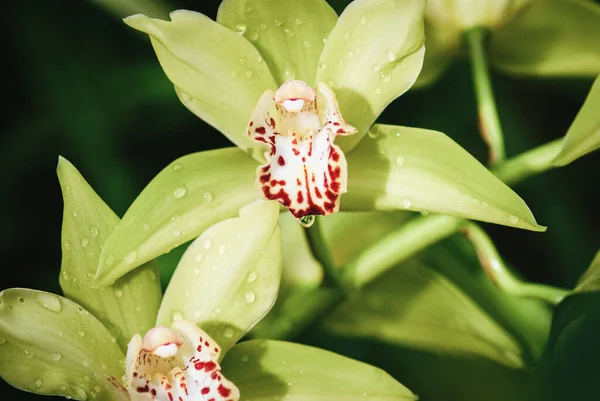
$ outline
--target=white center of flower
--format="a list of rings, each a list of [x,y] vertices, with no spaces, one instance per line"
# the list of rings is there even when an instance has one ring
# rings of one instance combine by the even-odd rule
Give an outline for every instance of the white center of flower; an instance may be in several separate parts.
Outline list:
[[[142,338],[138,335],[134,336],[128,347],[127,358],[127,366],[128,390],[132,401],[239,401],[240,393],[236,386],[222,375],[219,360],[220,348],[206,333],[189,321],[181,320],[173,323],[172,328],[156,327],[152,329]]]
[[[346,191],[347,181],[347,167],[344,155],[340,148],[333,143],[337,136],[353,134],[357,130],[345,122],[340,113],[335,94],[325,83],[319,83],[316,91],[303,81],[294,80],[285,82],[275,93],[269,91],[265,92],[257,104],[247,129],[247,135],[252,139],[265,145],[265,158],[267,163],[257,169],[257,183],[266,199],[276,200],[285,206],[298,219],[308,215],[325,215],[337,212],[339,208],[340,196]]]

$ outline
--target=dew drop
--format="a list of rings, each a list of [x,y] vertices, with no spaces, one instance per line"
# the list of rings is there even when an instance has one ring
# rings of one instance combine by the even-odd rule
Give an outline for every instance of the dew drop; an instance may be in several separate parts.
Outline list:
[[[250,356],[246,354],[244,354],[243,356],[242,354],[241,361],[245,363],[249,362],[250,358]]]
[[[380,88],[376,88],[375,91],[375,92],[377,95],[381,95],[382,92]]]
[[[378,64],[374,64],[373,66],[373,70],[376,72],[378,72],[380,69],[382,67]]]
[[[256,297],[255,293],[251,291],[247,291],[244,295],[244,299],[246,303],[250,304],[255,302],[256,298]]]
[[[114,264],[115,260],[114,255],[110,254],[112,255],[108,255],[105,260],[105,265],[109,266]]]
[[[256,272],[249,272],[247,276],[247,280],[245,280],[249,283],[253,283],[252,282],[256,281],[256,280],[258,276]]]
[[[174,190],[173,195],[176,199],[182,198],[186,194],[187,190],[184,186],[179,186],[181,187],[178,187]]]
[[[150,225],[146,223],[145,222],[142,226],[142,228],[144,231],[148,231],[150,229]]]
[[[395,160],[397,166],[400,167],[404,165],[405,163],[405,159],[402,155],[398,155]]]
[[[247,26],[246,25],[242,23],[238,23],[237,25],[236,23],[236,33],[240,34],[240,35],[244,34],[247,28]]]
[[[35,386],[39,388],[42,386],[43,382],[41,379],[37,379],[35,382]]]
[[[34,357],[34,353],[32,351],[24,350],[25,354],[25,355],[28,359],[32,359]]]
[[[346,32],[344,34],[344,38],[345,40],[349,40],[350,35],[348,34],[350,33]]]
[[[243,65],[245,65],[247,61],[248,60],[244,57],[240,57],[242,58],[239,58],[239,62]]]
[[[319,67],[321,70],[325,70],[327,67],[328,66],[324,63],[320,63]]]
[[[223,335],[227,338],[232,338],[234,333],[234,330],[232,328],[228,327],[224,329]]]
[[[205,192],[203,195],[203,201],[207,203],[213,202],[212,201],[213,199],[213,195],[209,192]]]
[[[248,38],[250,41],[254,41],[258,40],[259,36],[259,33],[255,31],[250,33],[249,32]]]
[[[481,206],[485,208],[489,206],[487,203],[488,202],[483,202],[482,201]]]
[[[228,247],[224,244],[223,244],[218,247],[218,252],[221,256],[222,255],[226,252],[227,248]]]
[[[315,215],[308,215],[304,216],[298,220],[300,223],[302,227],[307,228],[311,227],[314,224],[316,217]]]
[[[184,168],[183,167],[182,163],[175,163],[172,165],[172,169],[175,171],[180,171]]]
[[[367,21],[366,17],[362,16],[364,17],[361,17],[360,22],[362,25],[366,25]]]
[[[65,250],[70,250],[72,246],[70,242],[71,241],[66,240],[63,242],[63,246]]]
[[[425,210],[421,210],[420,213],[423,216],[427,216],[431,213],[430,212]]]
[[[55,361],[59,361],[62,357],[63,356],[59,353],[55,352],[51,354],[51,359]]]
[[[94,226],[91,226],[90,229],[90,236],[93,238],[97,237],[97,236],[99,232],[98,228]]]
[[[402,206],[406,209],[408,209],[412,206],[412,202],[408,199],[404,199],[402,202]]]
[[[519,222],[519,218],[513,215],[510,215],[509,218],[509,222],[512,224],[517,224]]]
[[[40,293],[37,297],[37,301],[41,306],[50,311],[55,312],[61,312],[62,306],[58,298],[53,295],[44,293]]]
[[[89,243],[89,239],[87,237],[83,237],[80,242],[80,243],[83,248],[87,247],[87,246]]]
[[[259,55],[256,59],[258,63],[262,63],[263,62],[263,58]]]
[[[260,27],[260,29],[264,31],[265,30],[267,29],[267,25],[265,24],[261,24]]]
[[[302,24],[302,20],[298,18],[296,18],[295,21],[296,25],[300,25]]]
[[[176,321],[183,320],[184,317],[182,312],[177,310],[174,310],[172,313],[171,317],[173,321]]]
[[[18,300],[19,303],[25,303],[25,299],[23,297],[19,297]]]
[[[376,130],[369,130],[367,134],[370,138],[374,139],[378,137],[378,131]]]
[[[123,293],[122,290],[118,289],[120,290],[116,290],[115,292],[115,296],[118,298],[122,297]]]
[[[275,25],[279,27],[280,26],[282,26],[282,21],[275,19],[277,20],[274,20]]]
[[[310,42],[309,42],[306,40],[305,40],[302,42],[305,48],[310,48],[311,46]]]
[[[83,338],[83,336],[84,338],[86,334],[85,331],[78,331],[78,335]]]
[[[89,382],[90,380],[90,376],[85,375],[83,378],[85,379],[83,380]]]
[[[233,77],[237,76],[237,71],[233,70],[231,70],[230,73],[231,76]]]
[[[207,250],[211,249],[213,243],[212,239],[206,239],[203,244],[203,247]]]
[[[128,264],[132,264],[137,258],[137,252],[138,251],[134,250],[124,257],[124,261]]]
[[[201,262],[203,259],[204,255],[201,253],[200,253],[196,255],[195,260],[197,262]]]
[[[85,359],[82,361],[82,365],[85,367],[86,367],[90,365],[90,361]]]
[[[75,394],[76,398],[77,398],[82,401],[86,401],[88,398],[87,393],[81,388],[77,386],[73,386],[73,390]]]
[[[390,50],[386,53],[387,60],[390,62],[392,62],[396,60],[397,58],[397,54]]]
[[[179,228],[176,228],[172,229],[172,232],[173,236],[178,237],[181,235],[181,230]]]
[[[381,78],[384,83],[387,83],[391,81],[391,76],[388,74],[383,74],[382,73]]]
[[[247,70],[245,73],[245,75],[248,79],[249,78],[253,76],[253,72],[251,70]]]
[[[400,65],[400,66],[402,70],[406,70],[407,68],[407,66],[405,62],[402,62]]]

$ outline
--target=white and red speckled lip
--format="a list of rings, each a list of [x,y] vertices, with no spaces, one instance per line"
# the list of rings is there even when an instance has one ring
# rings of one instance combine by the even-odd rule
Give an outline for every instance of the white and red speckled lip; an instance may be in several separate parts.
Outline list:
[[[257,168],[257,183],[266,199],[279,201],[298,219],[308,215],[326,215],[335,213],[339,210],[340,196],[347,191],[347,164],[344,154],[334,141],[337,136],[357,133],[356,129],[345,122],[340,112],[334,92],[325,83],[318,83],[316,91],[303,81],[294,80],[285,82],[274,94],[271,90],[265,92],[259,100],[248,126],[247,135],[254,140],[265,144],[270,149],[264,154],[268,163]]]
[[[150,330],[143,339],[137,334],[128,345],[126,368],[128,381],[127,386],[132,401],[239,401],[240,395],[238,388],[223,376],[218,362],[220,351],[219,347],[207,334],[189,321],[175,321],[172,328],[156,327]]]

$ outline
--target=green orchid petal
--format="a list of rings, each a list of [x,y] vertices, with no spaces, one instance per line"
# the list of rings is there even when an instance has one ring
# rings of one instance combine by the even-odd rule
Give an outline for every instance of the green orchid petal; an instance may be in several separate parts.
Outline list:
[[[246,137],[245,130],[256,103],[265,90],[277,88],[275,82],[267,66],[258,52],[246,39],[199,13],[183,10],[170,13],[171,21],[152,19],[140,14],[129,17],[124,20],[130,27],[149,34],[155,51],[165,73],[177,89],[180,100],[194,113],[228,137],[232,142],[244,150],[252,151],[260,147]]]
[[[193,242],[183,256],[167,289],[158,315],[157,324],[169,326],[175,320],[184,319],[194,322],[205,331],[225,350],[233,345],[269,311],[274,304],[279,286],[281,273],[281,235],[278,226],[279,205],[275,202],[259,200],[241,209],[238,218],[227,219],[211,227]]]
[[[459,49],[461,41],[461,36],[459,31],[455,29],[444,29],[444,28],[425,21],[425,44],[426,50],[422,69],[413,87],[414,88],[420,88],[428,86],[432,84],[440,77],[451,62]]]
[[[561,0],[563,1],[536,1],[522,10],[508,23],[492,34],[491,41],[491,63],[496,67],[513,74],[545,76],[595,76],[600,74],[600,53],[597,48],[600,41],[600,5],[593,2]]]
[[[539,226],[525,202],[466,151],[447,136],[437,131],[389,125],[375,125],[369,135],[348,157],[349,174],[348,193],[343,196],[341,206],[343,210],[386,210],[403,209],[436,212],[536,231],[544,231],[545,227]]]
[[[557,166],[563,166],[570,163],[578,158],[599,148],[600,147],[600,77],[598,75],[583,105],[565,136],[563,147],[552,163]]]
[[[225,358],[222,365],[224,374],[238,386],[240,393],[255,401],[283,399],[290,401],[321,401],[378,400],[417,400],[413,393],[381,369],[331,352],[308,346],[286,342],[253,340],[241,343],[233,347]]]
[[[422,66],[424,51],[423,14],[425,2],[420,0],[355,0],[345,9],[328,39],[320,59],[317,80],[329,84],[336,93],[342,115],[349,124],[358,129],[358,134],[338,138],[337,142],[344,151],[354,147],[366,133],[375,120],[388,104],[410,88],[417,78]]]
[[[282,285],[288,287],[306,287],[313,288],[317,286],[322,282],[323,276],[323,269],[321,265],[315,258],[311,250],[306,237],[305,229],[299,224],[297,219],[290,213],[280,213],[279,222],[283,235],[282,240],[283,260],[282,264],[283,268]]]
[[[580,279],[574,291],[576,292],[599,291],[600,289],[600,251],[598,251],[595,256],[589,267]]]
[[[273,75],[278,85],[288,80],[296,79],[304,81],[312,85],[315,81],[316,70],[319,58],[327,37],[337,22],[337,15],[325,0],[279,0],[275,2],[270,2],[263,0],[226,0],[221,3],[217,18],[218,22],[244,36],[250,40],[263,56]]]
[[[65,298],[41,291],[17,288],[0,291],[0,376],[10,384],[23,390],[40,394],[64,396],[79,400],[91,399],[125,401],[129,399],[121,381],[124,370],[121,364],[124,356],[110,332],[94,316],[77,304]]]
[[[94,191],[77,170],[69,161],[60,157],[57,172],[63,193],[64,205],[62,232],[62,258],[60,284],[65,296],[85,307],[104,323],[116,338],[121,349],[125,350],[133,335],[145,332],[154,326],[155,318],[161,301],[161,291],[156,263],[152,262],[118,280],[113,286],[93,290],[92,285],[103,245],[120,220]]]
[[[176,160],[160,172],[149,184],[132,204],[115,230],[106,241],[101,256],[96,276],[98,285],[108,284],[140,265],[194,238],[207,228],[223,219],[236,216],[241,207],[259,198],[259,194],[254,186],[257,163],[237,148],[229,148],[188,155]]]
[[[510,367],[519,368],[523,366],[523,361],[520,356],[522,352],[518,344],[506,330],[495,321],[459,288],[432,268],[418,261],[409,261],[382,276],[365,288],[359,296],[343,305],[326,323],[326,327],[336,333],[346,336],[365,336],[380,339],[391,343],[444,353],[478,355]]]

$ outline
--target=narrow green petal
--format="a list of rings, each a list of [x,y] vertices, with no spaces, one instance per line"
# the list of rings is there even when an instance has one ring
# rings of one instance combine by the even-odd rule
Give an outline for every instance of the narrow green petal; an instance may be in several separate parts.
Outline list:
[[[600,250],[599,250],[591,263],[589,267],[580,279],[574,291],[577,292],[596,291],[600,291]]]
[[[142,268],[130,273],[109,287],[95,289],[91,287],[98,264],[103,245],[120,220],[94,191],[77,170],[69,161],[60,157],[57,172],[63,194],[64,206],[62,233],[62,258],[60,284],[65,296],[85,307],[104,323],[116,338],[121,349],[125,350],[133,335],[145,332],[154,326],[155,318],[161,301],[161,290],[158,278],[158,268],[154,262],[147,263]]]
[[[327,37],[337,22],[337,15],[325,0],[279,0],[275,2],[263,0],[224,0],[220,7],[217,18],[218,22],[250,40],[263,56],[273,75],[278,85],[288,80],[296,79],[305,81],[310,85],[314,85],[318,61]]]
[[[120,386],[121,378],[124,373],[122,362],[124,355],[117,345],[114,337],[94,316],[77,304],[65,298],[41,291],[17,288],[0,291],[0,376],[11,385],[29,392],[48,395],[60,395],[79,400],[91,399],[125,401],[129,399],[124,388]]]
[[[176,160],[160,172],[148,185],[133,203],[115,230],[106,241],[96,275],[98,285],[108,284],[140,265],[196,237],[205,229],[223,219],[236,216],[241,207],[260,197],[254,185],[255,179],[256,162],[237,148],[227,148],[188,155]]]
[[[557,166],[563,166],[590,152],[600,148],[600,76],[598,76],[595,81],[582,107],[568,131],[564,140],[563,147],[552,163]]]
[[[413,393],[381,369],[325,350],[289,342],[253,340],[241,343],[233,347],[225,358],[222,365],[224,374],[237,385],[243,396],[256,401],[285,399],[289,401],[317,401],[390,400],[417,400]]]
[[[432,84],[443,74],[445,70],[452,61],[459,48],[461,40],[460,31],[453,29],[445,29],[425,21],[425,46],[426,50],[422,69],[413,87],[414,88],[419,88],[428,86]]]
[[[181,319],[193,321],[206,332],[225,350],[234,344],[269,311],[274,304],[279,286],[281,273],[281,236],[278,226],[279,205],[275,202],[259,200],[241,209],[238,218],[227,219],[209,228],[191,244],[183,256],[167,289],[157,320],[157,324],[170,326],[173,321]]]
[[[595,76],[600,74],[600,53],[598,49],[600,41],[600,5],[590,1],[536,1],[517,14],[511,21],[492,34],[491,41],[491,61],[494,66],[512,74],[544,76]]]
[[[423,13],[426,1],[418,0],[355,0],[345,9],[328,39],[320,59],[317,80],[329,84],[336,93],[342,115],[347,122],[359,130],[358,134],[339,138],[337,142],[345,150],[353,149],[386,106],[410,88],[417,78],[421,70],[424,54]]]
[[[183,10],[170,13],[171,21],[152,19],[140,14],[126,18],[125,22],[135,29],[149,34],[155,51],[163,69],[168,77],[175,86],[182,101],[192,112],[227,136],[232,142],[244,150],[251,151],[259,147],[245,136],[246,126],[257,101],[265,90],[277,88],[275,82],[267,66],[258,52],[246,39],[199,13]]]
[[[417,260],[405,263],[382,276],[364,289],[359,296],[343,305],[326,323],[326,327],[335,332],[345,336],[363,336],[375,338],[395,344],[445,353],[477,355],[514,368],[522,367],[521,350],[518,344],[506,330],[495,321],[458,287],[433,269]]]
[[[365,140],[348,157],[349,174],[348,191],[342,199],[342,210],[392,210],[396,209],[417,210],[442,213],[536,231],[544,231],[545,227],[539,226],[525,202],[466,151],[444,134],[436,131],[406,127],[386,125],[376,125]]]

